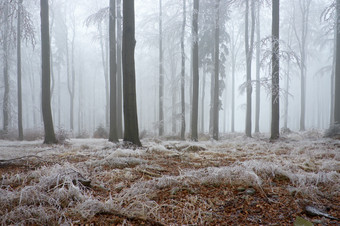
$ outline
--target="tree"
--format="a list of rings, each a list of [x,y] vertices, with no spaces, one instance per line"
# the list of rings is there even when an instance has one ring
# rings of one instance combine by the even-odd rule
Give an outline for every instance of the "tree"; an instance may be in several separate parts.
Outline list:
[[[18,8],[17,27],[17,73],[18,99],[18,126],[19,140],[23,140],[23,135],[22,116],[22,93],[21,74],[21,11],[23,0],[19,0],[18,4]]]
[[[246,62],[247,66],[246,67],[246,73],[247,77],[246,86],[247,99],[246,118],[246,128],[245,130],[246,136],[251,137],[251,132],[252,122],[251,118],[252,110],[251,111],[252,105],[252,90],[251,77],[251,73],[252,57],[254,40],[255,26],[255,12],[254,1],[251,1],[251,33],[249,38],[249,0],[246,0],[245,26],[245,42]]]
[[[117,126],[116,121],[117,120],[116,103],[117,99],[116,94],[116,43],[116,36],[115,15],[116,9],[115,4],[115,0],[110,0],[109,26],[109,36],[110,58],[110,124],[109,141],[114,142],[118,142],[117,130]]]
[[[279,138],[279,121],[280,117],[279,100],[279,36],[279,22],[280,16],[279,14],[280,0],[272,0],[272,110],[271,133],[271,139],[274,140]]]
[[[191,127],[192,125],[191,132],[191,136],[192,140],[197,141],[198,139],[197,127],[198,121],[198,102],[199,80],[198,59],[198,22],[199,4],[199,0],[194,0],[193,9],[193,18],[192,22],[193,30],[192,38],[193,44],[192,48],[193,60],[192,66],[193,74],[193,85],[192,96],[193,100],[192,107],[192,112],[191,122],[192,120]]]
[[[164,98],[164,78],[163,59],[163,51],[162,47],[163,43],[162,27],[162,0],[159,0],[159,136],[162,136],[164,132],[164,114],[163,110]]]
[[[220,74],[219,67],[219,63],[220,59],[219,58],[220,52],[219,45],[220,43],[219,38],[220,34],[219,23],[220,18],[219,15],[220,9],[219,11],[220,4],[220,0],[217,0],[215,4],[215,34],[215,43],[214,70],[214,80],[213,107],[213,139],[218,140],[219,130],[219,111],[220,107],[219,92],[219,81],[220,83],[219,76],[219,72]]]
[[[340,123],[340,33],[339,35],[340,27],[340,0],[337,0],[336,3],[336,50],[336,60],[335,86],[334,115],[334,123],[335,125],[339,125]]]
[[[131,142],[136,145],[141,146],[141,143],[139,139],[138,121],[137,114],[136,94],[135,75],[135,62],[134,55],[136,42],[135,37],[135,21],[134,4],[134,0],[123,0],[123,39],[122,52],[123,74],[123,87],[124,109],[124,123],[125,127],[124,132],[124,141]]]
[[[9,8],[8,3],[6,0],[4,7],[4,14],[3,12],[4,19],[5,25],[4,23],[3,38],[3,62],[4,83],[4,87],[3,110],[3,130],[6,134],[8,132],[9,120],[9,93],[10,89],[9,84],[9,64],[8,60],[9,54],[9,45],[8,47],[9,39],[8,35],[9,23],[8,19],[9,13]]]
[[[257,2],[257,6],[256,25],[256,43],[257,41],[256,50],[256,99],[255,118],[255,133],[261,132],[260,131],[259,127],[260,115],[260,96],[261,92],[260,87],[260,54],[261,50],[260,45],[261,38],[260,23],[260,2]]]
[[[183,21],[182,26],[181,45],[181,139],[184,140],[185,138],[185,126],[186,128],[185,119],[185,51],[184,40],[185,36],[186,16],[186,0],[183,0]]]
[[[44,141],[45,144],[57,143],[57,140],[55,136],[54,130],[51,110],[50,91],[50,49],[49,26],[49,11],[48,0],[40,0],[41,14],[41,46],[42,68],[42,110],[44,125],[45,136]]]
[[[117,55],[117,105],[117,123],[116,121],[117,127],[117,132],[118,138],[123,138],[122,107],[123,103],[122,102],[122,73],[122,19],[121,10],[122,0],[118,0],[117,3]]]

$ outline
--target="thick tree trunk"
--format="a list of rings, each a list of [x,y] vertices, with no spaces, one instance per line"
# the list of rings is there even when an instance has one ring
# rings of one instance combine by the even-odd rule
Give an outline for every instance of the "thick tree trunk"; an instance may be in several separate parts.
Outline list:
[[[260,87],[261,89],[260,82],[260,54],[261,50],[260,45],[261,38],[260,31],[260,2],[258,2],[257,5],[256,32],[256,43],[257,41],[256,50],[256,100],[255,119],[255,133],[259,133],[260,131],[259,127],[260,115],[260,96],[261,92]]]
[[[135,65],[134,54],[136,42],[135,37],[135,23],[134,4],[134,0],[123,0],[123,49],[122,53],[123,71],[123,83],[124,105],[124,123],[125,127],[124,134],[124,141],[131,142],[136,145],[141,146],[141,143],[139,139],[139,134],[137,112],[136,95],[135,72]]]
[[[280,4],[279,0],[272,0],[272,111],[271,134],[271,138],[272,140],[280,138],[279,137],[279,121],[280,117],[279,100],[279,17],[280,19],[279,12],[279,8]]]
[[[340,124],[340,36],[339,32],[337,32],[336,39],[336,64],[335,83],[335,93],[334,112],[334,123],[338,125]],[[340,0],[338,0],[336,1],[337,21],[336,25],[337,27],[336,31],[340,31]]]
[[[44,124],[45,136],[44,143],[48,144],[53,143],[57,143],[54,131],[52,116],[51,110],[50,95],[50,49],[49,26],[49,13],[48,0],[40,0],[41,10],[41,43],[42,41],[41,47],[42,55],[41,53],[42,59],[42,111]]]
[[[193,99],[192,108],[192,115],[191,119],[192,121],[191,136],[192,140],[197,141],[198,139],[197,125],[198,123],[198,100],[199,92],[198,94],[199,88],[199,79],[198,58],[198,22],[199,4],[199,0],[194,0],[193,13],[193,50],[192,48],[193,54],[193,84],[193,88],[192,95]]]
[[[186,127],[185,120],[185,46],[184,46],[186,19],[186,0],[183,0],[183,19],[182,26],[181,45],[181,139],[184,140],[185,138],[185,131]]]
[[[219,136],[219,101],[219,52],[220,54],[219,47],[219,39],[220,34],[219,23],[219,15],[220,9],[219,11],[220,0],[217,0],[215,4],[215,10],[216,15],[215,26],[215,55],[214,60],[215,58],[214,67],[214,91],[213,112],[213,139],[218,140]]]
[[[18,9],[17,28],[17,78],[18,98],[18,138],[19,140],[23,140],[23,134],[22,115],[22,96],[21,71],[21,16],[22,4],[23,0],[20,0],[18,3]]]
[[[110,0],[110,4],[109,25],[109,31],[110,61],[110,122],[109,141],[114,142],[118,142],[117,130],[117,126],[116,122],[117,118],[116,113],[117,113],[116,104],[117,98],[116,93],[117,95],[116,86],[117,88],[116,79],[116,39],[115,12],[116,14],[115,0]]]
[[[121,0],[118,0],[117,3],[117,124],[117,134],[118,138],[122,139],[123,137],[123,124],[122,119],[123,121],[122,112],[122,104],[123,106],[122,97],[122,91],[123,93],[122,86],[122,20],[121,7],[122,3]]]
[[[163,103],[164,105],[164,81],[163,54],[163,46],[162,22],[162,0],[159,0],[159,136],[162,136],[164,133],[164,111],[163,113],[164,108]]]

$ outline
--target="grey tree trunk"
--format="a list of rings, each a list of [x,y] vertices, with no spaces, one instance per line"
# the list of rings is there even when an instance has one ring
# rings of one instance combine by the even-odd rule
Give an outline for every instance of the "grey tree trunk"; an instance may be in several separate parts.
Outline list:
[[[105,85],[105,95],[106,99],[105,112],[105,118],[106,126],[109,127],[109,108],[110,102],[109,98],[110,98],[109,92],[109,88],[108,67],[108,60],[106,56],[107,56],[105,49],[107,49],[106,42],[107,44],[107,40],[108,39],[104,38],[103,31],[101,24],[99,24],[100,41],[101,53],[102,62],[103,66]]]
[[[214,60],[215,58],[214,67],[214,91],[213,112],[213,139],[218,140],[219,136],[219,101],[220,103],[219,96],[219,46],[220,35],[219,22],[219,15],[220,9],[219,11],[220,0],[217,0],[215,4],[215,10],[216,15],[215,24],[215,55]]]
[[[193,18],[192,22],[193,32],[193,45],[193,50],[192,48],[193,54],[193,63],[192,67],[193,71],[193,85],[192,96],[193,100],[192,107],[192,116],[191,118],[192,122],[191,135],[191,139],[195,141],[198,141],[198,133],[197,129],[198,125],[198,107],[199,85],[199,79],[198,58],[198,22],[199,4],[199,0],[194,0],[193,9]]]
[[[116,26],[115,21],[116,23],[115,17],[116,9],[115,4],[115,0],[110,0],[110,4],[109,25],[109,41],[110,53],[109,51],[110,59],[110,122],[109,141],[114,142],[118,142],[117,127],[116,121],[117,119],[117,111],[116,107],[117,95],[116,97],[117,92],[116,87],[117,89],[116,78]]]
[[[246,128],[245,130],[246,136],[251,137],[252,117],[251,119],[252,111],[252,90],[251,77],[251,73],[252,57],[254,40],[255,26],[255,12],[254,1],[251,1],[251,30],[250,39],[249,36],[249,0],[246,0],[245,29],[245,41],[246,57],[247,71],[246,69],[247,78],[246,91],[247,95],[246,122]]]
[[[123,138],[123,125],[122,108],[123,104],[122,99],[122,91],[123,93],[122,86],[122,20],[121,7],[122,3],[121,0],[118,0],[117,3],[117,124],[117,135],[119,139]]]
[[[337,28],[335,25],[334,32],[334,40],[333,57],[332,72],[331,76],[330,89],[330,94],[331,98],[330,105],[330,125],[333,125],[334,123],[334,92],[335,88],[334,86],[335,82],[336,64],[336,54],[337,48],[336,50],[337,34]]]
[[[334,111],[334,123],[338,125],[340,124],[340,36],[339,32],[337,32],[336,37],[336,64],[335,83],[335,92]],[[340,31],[340,0],[337,0],[336,3],[337,20],[336,23],[337,31]]]
[[[186,127],[185,120],[185,44],[184,46],[186,19],[186,0],[183,0],[183,19],[182,26],[181,45],[181,139],[184,140],[185,138],[185,131]]]
[[[164,65],[163,58],[163,46],[162,22],[162,0],[159,0],[159,136],[162,136],[164,133],[164,111],[163,113],[164,108],[163,103],[164,105],[164,72],[163,63]]]
[[[136,95],[135,72],[135,65],[134,54],[136,42],[135,37],[135,23],[134,4],[134,0],[123,0],[123,46],[122,51],[123,73],[123,87],[124,109],[124,123],[125,127],[124,132],[124,141],[131,142],[136,145],[141,146],[141,143],[139,139],[139,134],[137,112]]]
[[[201,106],[201,133],[204,134],[204,128],[205,130],[204,123],[204,113],[205,109],[204,105],[205,106],[204,102],[205,96],[205,89],[206,77],[205,79],[206,75],[206,65],[203,66],[202,84],[202,89]]]
[[[18,138],[19,140],[23,140],[23,134],[22,115],[22,95],[21,68],[21,13],[23,0],[19,0],[18,4],[18,8],[17,27],[17,74],[18,102]]]
[[[260,96],[261,92],[260,87],[261,89],[260,82],[260,54],[261,50],[260,45],[261,38],[260,29],[260,2],[257,2],[257,8],[256,27],[256,43],[257,41],[256,50],[256,100],[255,119],[255,133],[259,133],[260,131],[259,120],[260,122]]]
[[[41,12],[41,41],[42,73],[42,110],[44,125],[45,136],[44,140],[44,144],[57,143],[57,140],[55,136],[52,117],[50,98],[50,49],[49,26],[49,11],[48,0],[40,0]]]
[[[279,12],[280,3],[279,0],[272,0],[272,110],[271,133],[271,139],[274,140],[279,138],[279,121],[280,117],[279,98],[279,42],[279,21],[280,17]]]
[[[5,21],[3,37],[3,62],[4,84],[4,88],[3,109],[3,130],[6,134],[8,132],[9,120],[9,71],[8,66],[9,68],[8,61],[8,54],[9,56],[8,47],[8,33],[7,33],[9,25],[8,20],[8,13],[9,15],[8,8],[8,1],[5,5],[4,14],[4,21]]]

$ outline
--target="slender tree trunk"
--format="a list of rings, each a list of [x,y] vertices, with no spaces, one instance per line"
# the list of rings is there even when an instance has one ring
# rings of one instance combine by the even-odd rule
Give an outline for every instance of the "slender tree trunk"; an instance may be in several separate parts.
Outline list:
[[[186,0],[183,0],[183,20],[182,27],[181,46],[181,139],[184,140],[185,138],[185,131],[186,127],[185,120],[185,46],[184,46],[186,19]]]
[[[290,72],[290,60],[288,57],[287,64],[287,73],[286,80],[285,97],[285,101],[284,118],[284,128],[287,129],[288,129],[288,114],[289,98],[289,88]]]
[[[70,90],[71,88],[70,97],[70,127],[72,134],[74,131],[74,105],[75,87],[75,65],[74,61],[75,55],[74,57],[75,47],[75,37],[76,33],[75,28],[75,21],[73,21],[74,26],[73,29],[73,35],[71,45],[71,62],[72,66],[71,71],[72,69],[71,76],[71,83]]]
[[[250,39],[249,36],[249,0],[246,0],[246,4],[245,33],[245,46],[246,50],[247,76],[247,83],[246,87],[247,97],[246,120],[246,128],[245,130],[246,136],[251,137],[252,117],[251,119],[252,112],[251,107],[252,109],[252,91],[251,76],[251,72],[252,58],[255,28],[255,24],[254,1],[251,1],[251,30]]]
[[[215,55],[214,60],[215,58],[214,67],[214,92],[213,113],[213,139],[218,140],[219,136],[219,107],[220,109],[219,102],[220,102],[219,97],[219,46],[219,39],[220,34],[219,23],[219,11],[220,0],[217,0],[215,4],[216,21],[215,22]]]
[[[8,21],[8,13],[9,15],[8,8],[8,2],[5,3],[4,16],[4,20],[5,22],[3,34],[4,38],[3,43],[3,62],[4,60],[3,66],[4,80],[4,84],[5,90],[4,88],[3,108],[3,130],[6,134],[8,132],[9,120],[9,68],[8,59],[9,55],[8,48],[8,35],[7,33],[9,24]]]
[[[192,140],[197,141],[198,141],[198,134],[197,130],[198,118],[198,100],[199,92],[198,94],[199,88],[199,79],[198,58],[198,22],[199,4],[199,0],[194,0],[193,13],[193,50],[192,48],[193,54],[193,91],[192,98],[193,96],[192,115],[191,119],[192,121],[191,136]]]
[[[58,82],[58,126],[60,129],[61,125],[61,78],[60,77],[61,67],[60,63],[58,66],[58,67],[57,84]]]
[[[205,106],[204,102],[205,96],[205,89],[206,77],[205,79],[206,75],[206,65],[203,66],[202,84],[202,89],[201,106],[201,133],[204,134],[204,113],[205,109],[204,105]]]
[[[17,28],[17,76],[18,96],[18,134],[19,132],[18,138],[19,140],[23,140],[23,134],[22,115],[22,96],[21,71],[21,16],[22,4],[23,0],[19,0],[18,5],[18,9]]]
[[[122,98],[122,94],[123,90],[122,89],[122,48],[122,22],[121,7],[122,3],[121,0],[118,0],[117,3],[117,134],[119,139],[123,138],[123,131],[122,104],[123,106]]]
[[[49,13],[48,0],[40,0],[41,10],[41,43],[42,41],[41,47],[42,55],[41,53],[42,59],[42,109],[44,125],[45,135],[44,143],[47,144],[53,143],[57,143],[54,131],[52,116],[51,110],[50,95],[50,49],[49,26]]]
[[[335,80],[336,62],[336,56],[337,50],[336,46],[337,38],[337,28],[335,25],[334,32],[334,40],[333,57],[332,73],[331,75],[330,92],[331,99],[330,104],[330,125],[333,125],[334,123],[334,94],[335,86],[334,88]]]
[[[280,117],[279,100],[279,37],[280,39],[279,32],[279,20],[280,16],[279,13],[280,1],[278,0],[272,0],[272,111],[271,134],[271,138],[272,140],[280,138],[279,137],[279,121]]]
[[[340,36],[339,32],[337,32],[336,37],[336,64],[335,83],[335,93],[334,112],[334,123],[339,126],[340,122]],[[340,0],[336,0],[337,23],[336,22],[337,29],[335,30],[340,31]]]
[[[123,0],[123,47],[122,51],[123,73],[123,83],[124,105],[124,123],[125,127],[124,132],[124,141],[131,142],[136,145],[141,146],[141,143],[139,139],[139,134],[137,112],[136,95],[135,72],[135,64],[134,55],[136,42],[135,37],[135,23],[134,4],[134,0]]]
[[[256,32],[256,43],[257,41],[256,50],[256,101],[255,120],[255,133],[259,133],[260,131],[259,127],[260,115],[260,98],[261,92],[260,87],[260,54],[261,50],[260,45],[261,38],[260,31],[260,2],[258,2],[257,5]]]
[[[110,0],[110,5],[109,26],[109,35],[110,57],[110,124],[109,141],[114,142],[118,142],[117,127],[117,111],[116,107],[117,95],[116,97],[117,92],[116,87],[117,87],[116,80],[116,35],[115,12],[116,14],[115,0]]]
[[[164,106],[163,107],[164,101],[164,78],[163,59],[163,46],[162,41],[163,43],[162,24],[162,0],[159,0],[159,136],[162,136],[164,133],[164,114],[163,110]]]

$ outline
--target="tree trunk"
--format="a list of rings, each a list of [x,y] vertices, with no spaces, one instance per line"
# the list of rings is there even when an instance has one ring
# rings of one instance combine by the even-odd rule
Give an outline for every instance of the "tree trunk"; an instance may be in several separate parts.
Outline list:
[[[163,40],[162,29],[162,0],[159,0],[159,136],[162,136],[164,133],[164,114],[163,110],[164,106],[163,107],[164,101],[164,78],[163,59],[163,48],[162,44]]]
[[[183,0],[183,20],[182,27],[181,46],[181,139],[184,140],[185,138],[185,126],[186,128],[185,119],[185,46],[184,46],[186,19],[186,0]]]
[[[22,4],[23,0],[19,0],[18,5],[18,9],[17,28],[17,76],[18,96],[18,134],[19,132],[18,138],[19,140],[23,140],[23,134],[22,115],[22,96],[21,71],[21,16]]]
[[[117,135],[119,139],[123,138],[123,126],[122,119],[123,121],[122,114],[122,104],[123,106],[122,97],[122,48],[122,22],[121,7],[122,3],[121,0],[118,0],[117,3],[117,124]]]
[[[204,130],[204,113],[205,109],[204,105],[205,106],[204,102],[205,96],[205,89],[206,77],[205,79],[206,75],[206,65],[203,66],[202,84],[202,89],[201,106],[201,132],[203,135],[205,131]]]
[[[219,96],[219,46],[219,38],[220,34],[219,23],[219,11],[220,0],[217,0],[215,4],[216,21],[215,22],[215,55],[214,60],[215,58],[214,67],[214,91],[213,112],[213,139],[218,140],[219,136],[219,101],[220,103]]]
[[[44,143],[47,144],[53,143],[57,143],[57,140],[55,136],[54,130],[51,110],[50,95],[50,49],[49,26],[49,13],[48,0],[40,0],[41,10],[41,41],[42,71],[42,111],[44,124],[45,136]]]
[[[3,50],[3,62],[4,60],[3,66],[4,80],[4,84],[5,90],[4,88],[3,108],[3,130],[6,134],[8,132],[9,120],[9,71],[8,66],[9,68],[8,59],[9,55],[8,48],[8,32],[7,34],[9,24],[8,21],[8,13],[9,15],[8,8],[8,2],[5,3],[4,15],[4,19],[5,23],[4,27],[4,31]]]
[[[284,128],[287,129],[288,129],[288,114],[289,98],[289,88],[290,72],[290,60],[288,57],[287,64],[287,72],[286,81],[285,96],[285,100],[284,117]]]
[[[340,122],[340,36],[339,32],[337,32],[336,39],[336,64],[335,83],[335,93],[334,112],[334,123],[339,126]],[[337,22],[336,27],[337,25],[337,31],[340,31],[340,0],[337,0],[336,2]]]
[[[255,24],[254,1],[251,1],[251,29],[250,40],[249,37],[249,0],[246,0],[245,29],[245,39],[246,59],[247,69],[246,76],[247,74],[246,89],[247,96],[246,121],[246,128],[245,130],[246,136],[251,137],[252,117],[251,119],[252,109],[251,111],[252,105],[252,91],[251,76],[251,72],[252,58],[255,28]]]
[[[139,139],[138,121],[137,114],[136,95],[135,72],[135,64],[134,55],[136,42],[135,37],[135,21],[134,4],[134,0],[123,0],[123,49],[122,53],[123,71],[123,83],[124,105],[124,123],[125,127],[124,132],[124,141],[131,142],[136,145],[141,146],[141,143]]]
[[[117,130],[117,126],[116,122],[117,118],[116,113],[117,113],[116,104],[117,99],[116,94],[116,86],[117,88],[116,79],[116,34],[115,15],[116,9],[115,4],[115,0],[110,0],[110,4],[109,25],[109,35],[110,57],[110,124],[109,141],[114,142],[118,142]]]
[[[334,92],[335,88],[334,86],[335,82],[336,64],[336,56],[337,50],[336,46],[337,38],[337,28],[335,25],[334,32],[334,39],[333,58],[332,71],[330,85],[330,94],[331,98],[330,105],[330,125],[333,125],[334,123]]]
[[[99,27],[100,39],[101,55],[103,67],[105,84],[105,98],[106,102],[105,109],[105,122],[107,127],[109,127],[109,107],[110,103],[109,98],[110,97],[109,92],[109,88],[108,69],[108,60],[106,56],[107,55],[105,51],[104,50],[106,49],[106,45],[104,48],[104,42],[107,43],[106,38],[102,38],[104,37],[101,24],[99,24]]]
[[[193,22],[192,20],[193,26],[193,50],[192,48],[193,54],[193,63],[192,67],[193,71],[193,92],[192,96],[193,100],[192,107],[192,115],[191,119],[192,121],[191,136],[192,140],[197,141],[198,141],[198,134],[197,130],[198,118],[198,100],[199,92],[198,94],[199,88],[199,79],[198,58],[198,22],[199,4],[199,0],[194,0],[193,11]]]
[[[271,138],[272,140],[280,138],[279,137],[279,121],[280,117],[279,102],[279,17],[280,19],[279,12],[279,8],[280,4],[279,0],[272,0],[272,110],[271,133]]]
[[[260,3],[259,1],[257,6],[256,31],[256,39],[257,43],[256,48],[256,100],[255,119],[255,133],[259,133],[260,131],[259,127],[260,115],[260,96],[261,92],[260,87],[261,89],[260,82],[260,54],[261,50],[260,45],[261,38],[260,33]]]

